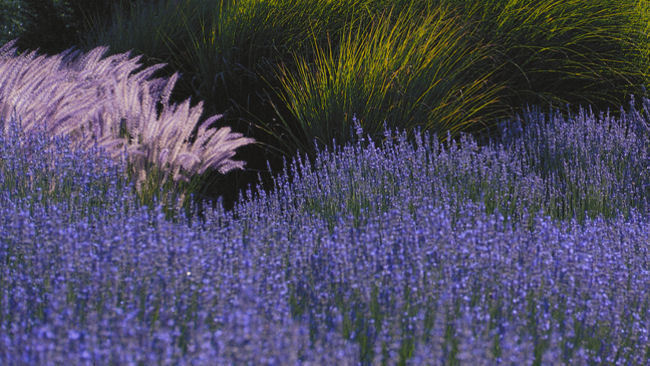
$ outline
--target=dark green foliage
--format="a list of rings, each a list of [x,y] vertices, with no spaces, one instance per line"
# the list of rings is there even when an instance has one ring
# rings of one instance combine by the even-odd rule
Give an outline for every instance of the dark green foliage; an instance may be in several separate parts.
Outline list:
[[[14,19],[19,27],[8,28],[13,31],[6,36],[18,37],[17,47],[19,52],[38,49],[40,54],[54,54],[59,53],[71,47],[77,46],[85,33],[94,27],[105,26],[110,20],[112,15],[118,11],[127,12],[136,0],[23,0],[19,2],[19,7],[10,7],[4,4],[0,5],[3,12],[2,18]],[[21,30],[16,34],[16,29]]]
[[[23,22],[23,31],[19,34],[17,45],[20,53],[26,50],[34,50],[38,48],[40,53],[54,54],[62,51],[74,44],[77,36],[77,32],[75,28],[77,14],[62,6],[60,2],[56,1],[30,0],[23,0],[19,13]]]
[[[18,8],[18,1],[2,0],[0,3],[0,44],[3,44],[14,38],[19,31],[22,25]]]

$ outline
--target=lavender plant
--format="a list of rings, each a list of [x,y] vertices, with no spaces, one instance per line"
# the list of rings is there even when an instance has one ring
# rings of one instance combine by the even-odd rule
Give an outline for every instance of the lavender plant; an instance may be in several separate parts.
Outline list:
[[[522,119],[502,122],[499,127],[500,136],[481,147],[470,135],[443,143],[433,134],[416,134],[414,143],[409,143],[405,133],[395,135],[388,130],[380,147],[369,137],[363,137],[361,127],[357,126],[357,143],[328,152],[327,146],[313,164],[305,157],[298,156],[293,160],[291,172],[274,178],[274,187],[281,193],[248,203],[246,207],[260,217],[276,211],[289,212],[297,216],[307,214],[323,218],[331,229],[339,218],[351,214],[360,225],[365,218],[384,213],[396,204],[405,212],[415,213],[414,208],[420,199],[430,198],[453,209],[467,200],[482,202],[488,213],[498,212],[517,224],[528,225],[538,212],[560,220],[576,219],[581,222],[588,217],[614,218],[620,213],[626,217],[633,211],[646,212],[650,211],[650,171],[647,166],[650,159],[650,102],[646,97],[637,111],[632,98],[629,112],[622,111],[623,118],[618,120],[602,114],[598,117],[581,109],[577,115],[565,118],[556,110],[546,114],[535,108],[529,109]]]
[[[499,138],[483,147],[469,136],[441,143],[435,135],[415,133],[415,141],[407,142],[406,133],[384,128],[383,141],[365,136],[359,124],[355,144],[318,152],[315,162],[297,157],[275,181],[274,191],[249,192],[233,210],[205,209],[199,218],[179,210],[175,220],[167,220],[166,209],[153,200],[144,208],[119,175],[131,169],[106,158],[133,152],[124,141],[141,144],[128,124],[131,116],[153,114],[175,79],[144,82],[154,71],[133,76],[152,94],[114,91],[116,81],[96,90],[93,75],[83,73],[83,58],[71,69],[73,53],[63,53],[59,68],[47,66],[50,58],[27,56],[14,59],[14,68],[31,63],[54,74],[68,67],[69,82],[87,94],[98,91],[118,96],[115,109],[130,97],[143,103],[126,103],[113,120],[107,112],[62,134],[52,133],[56,119],[83,114],[87,105],[63,99],[31,73],[15,73],[0,82],[3,113],[19,118],[2,119],[0,143],[0,364],[208,364],[464,364],[649,364],[650,254],[646,239],[650,236],[649,99],[617,119],[580,110],[577,115],[543,114],[535,107],[517,120],[502,123]],[[99,63],[100,51],[84,56],[107,70],[124,60],[128,70],[134,63],[123,55]],[[35,85],[29,90],[30,103],[11,93],[20,78]],[[89,121],[114,121],[113,136]],[[32,103],[51,101],[53,108],[39,111]],[[89,134],[108,139],[84,139]],[[358,120],[371,120],[360,112]],[[130,87],[128,77],[119,81]]]
[[[76,145],[87,149],[96,145],[105,148],[114,158],[126,151],[131,167],[131,172],[136,175],[138,188],[148,179],[147,174],[153,167],[165,173],[155,183],[161,186],[170,177],[175,181],[189,181],[191,176],[204,173],[208,169],[215,169],[224,174],[233,169],[241,169],[245,162],[232,160],[237,148],[255,141],[232,132],[230,128],[210,129],[211,125],[220,115],[210,117],[199,126],[194,138],[192,132],[202,112],[202,103],[190,108],[189,99],[180,105],[168,104],[170,93],[179,75],[175,74],[168,80],[158,78],[147,80],[161,65],[155,65],[131,76],[131,72],[139,67],[138,58],[129,59],[127,53],[100,59],[107,47],[100,47],[81,57],[70,49],[60,55],[35,57],[35,53],[11,57],[13,41],[0,48],[0,118],[10,119],[19,116],[23,119],[22,128],[29,132],[42,124],[47,133],[53,136],[65,134],[71,136]]]
[[[0,129],[0,190],[3,196],[1,200],[3,208],[17,205],[31,211],[34,206],[47,208],[53,205],[59,209],[59,213],[69,222],[95,215],[120,215],[125,213],[117,210],[118,203],[133,195],[134,187],[126,180],[126,168],[124,164],[115,162],[100,148],[94,148],[89,150],[71,149],[71,142],[68,136],[53,137],[44,132],[42,126],[29,134],[20,128],[20,121],[13,120],[2,123],[3,127],[9,125],[5,132],[5,128]]]
[[[645,99],[642,111],[631,109],[622,121],[598,121],[593,116],[549,123],[531,122],[525,131],[503,131],[502,140],[482,149],[469,139],[443,146],[438,139],[420,138],[415,147],[386,128],[382,149],[359,133],[356,145],[319,153],[315,169],[297,159],[277,180],[274,192],[249,193],[234,210],[206,209],[201,219],[180,213],[176,222],[166,220],[162,206],[138,207],[135,195],[113,193],[97,215],[84,215],[81,202],[91,202],[94,183],[103,184],[102,172],[110,172],[112,165],[74,164],[75,154],[37,155],[52,143],[20,135],[10,138],[0,160],[0,173],[22,178],[16,185],[6,184],[0,198],[0,363],[151,364],[379,364],[645,364],[650,362],[648,296],[650,273],[647,140],[650,101]],[[562,200],[572,178],[586,175],[629,188],[612,192],[621,209],[611,217],[568,215],[557,221],[544,212],[551,202]],[[22,199],[16,186],[30,183],[29,175],[14,174],[20,156],[25,170],[31,157],[44,158],[44,170],[65,181],[70,171],[98,178],[69,180],[69,190],[80,194],[73,206],[64,200],[32,201]],[[487,195],[497,202],[516,201],[521,217],[499,207],[487,208]],[[571,166],[576,172],[558,173]]]
[[[648,220],[634,213],[629,220],[588,220],[583,227],[574,222],[561,228],[547,218],[536,218],[535,230],[510,229],[502,216],[484,214],[484,208],[468,205],[454,226],[448,209],[429,199],[417,207],[417,219],[396,209],[369,219],[368,225],[356,229],[348,219],[340,219],[331,235],[322,221],[306,215],[289,221],[275,217],[235,220],[222,212],[213,212],[203,224],[170,224],[161,213],[138,212],[115,219],[66,224],[58,214],[36,209],[31,214],[3,205],[2,291],[0,359],[3,363],[42,363],[47,362],[188,364],[209,362],[271,364],[373,364],[425,360],[434,365],[462,362],[493,363],[647,363],[647,344]]]
[[[638,110],[632,95],[628,113],[621,107],[620,120],[602,112],[596,117],[590,107],[588,112],[581,108],[577,114],[564,119],[556,110],[544,115],[537,107],[529,108],[524,117],[510,124],[502,123],[499,127],[502,142],[516,160],[520,161],[547,183],[546,197],[556,196],[545,211],[555,217],[577,217],[580,221],[586,216],[599,216],[611,217],[622,211],[626,216],[633,207],[644,212],[650,211],[650,170],[648,166],[650,159],[650,99],[643,98]],[[554,195],[549,194],[551,189],[556,191]]]

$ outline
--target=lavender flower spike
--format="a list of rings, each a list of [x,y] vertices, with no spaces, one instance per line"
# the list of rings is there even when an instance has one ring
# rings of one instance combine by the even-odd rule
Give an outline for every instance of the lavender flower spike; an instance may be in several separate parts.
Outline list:
[[[0,120],[8,121],[13,116],[23,119],[22,128],[27,131],[33,129],[37,123],[43,125],[51,135],[68,135],[81,147],[88,148],[97,145],[105,148],[113,158],[119,157],[126,147],[128,158],[139,176],[138,185],[146,179],[147,164],[154,164],[177,180],[187,181],[191,175],[204,172],[208,169],[217,169],[223,174],[233,169],[242,169],[245,162],[232,160],[236,148],[256,141],[234,132],[228,127],[207,130],[209,126],[222,115],[216,115],[201,122],[195,142],[190,142],[190,136],[202,113],[202,102],[191,108],[189,99],[179,105],[167,103],[179,73],[173,74],[168,80],[161,78],[146,80],[157,70],[166,64],[157,64],[132,75],[133,71],[142,65],[137,62],[141,56],[129,59],[129,52],[100,59],[109,47],[98,47],[85,54],[69,49],[58,55],[35,57],[35,51],[25,55],[15,56],[14,39],[0,48]],[[159,114],[156,108],[158,102],[163,106]]]

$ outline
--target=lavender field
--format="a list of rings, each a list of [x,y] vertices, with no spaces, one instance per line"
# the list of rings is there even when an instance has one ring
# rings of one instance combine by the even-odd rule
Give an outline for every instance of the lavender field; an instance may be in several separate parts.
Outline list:
[[[14,122],[0,138],[0,330],[0,364],[27,364],[360,364],[604,364],[643,365],[649,362],[650,253],[648,243],[650,235],[649,99],[624,114],[623,122],[585,112],[568,120],[531,110],[527,129],[503,128],[501,141],[482,148],[469,136],[457,144],[441,144],[426,134],[410,145],[396,132],[380,147],[359,134],[356,142],[333,152],[321,151],[315,167],[296,158],[277,179],[275,191],[247,197],[232,211],[205,209],[200,217],[179,212],[175,220],[166,220],[160,207],[139,207],[121,165],[99,151],[71,151],[65,137],[49,138],[43,133],[24,134]]]

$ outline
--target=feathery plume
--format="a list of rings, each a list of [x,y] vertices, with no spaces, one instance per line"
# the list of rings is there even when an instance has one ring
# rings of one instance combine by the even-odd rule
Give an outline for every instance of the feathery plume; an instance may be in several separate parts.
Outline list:
[[[35,51],[17,57],[13,39],[0,48],[0,117],[5,121],[18,115],[23,121],[22,128],[27,131],[43,124],[51,135],[70,135],[79,146],[87,148],[97,145],[106,149],[113,158],[119,158],[124,150],[139,176],[138,185],[145,181],[147,164],[154,164],[177,180],[188,181],[190,176],[203,173],[209,169],[215,169],[224,174],[233,169],[243,169],[245,162],[231,160],[237,148],[256,141],[226,127],[209,129],[210,125],[223,115],[214,115],[199,125],[196,141],[190,141],[191,134],[203,111],[203,101],[191,108],[189,99],[177,105],[168,102],[179,73],[175,73],[169,78],[149,78],[166,64],[157,64],[130,75],[142,65],[138,61],[142,56],[129,58],[129,52],[102,58],[108,47],[98,47],[85,54],[69,49],[55,56],[36,55]],[[160,114],[156,108],[157,104],[163,105]]]

